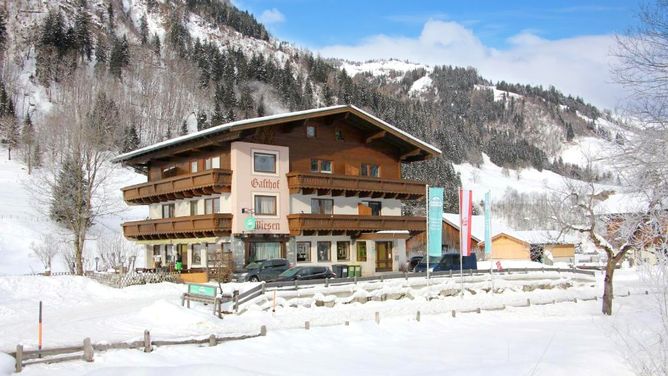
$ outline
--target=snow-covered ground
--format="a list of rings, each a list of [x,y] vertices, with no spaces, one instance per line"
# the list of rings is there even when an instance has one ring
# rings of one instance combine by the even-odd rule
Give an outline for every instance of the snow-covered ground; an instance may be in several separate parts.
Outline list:
[[[31,243],[40,241],[43,234],[66,234],[64,230],[55,224],[49,217],[49,202],[48,189],[40,175],[46,172],[38,170],[29,175],[26,166],[16,160],[19,156],[17,152],[13,151],[13,160],[9,161],[5,157],[7,150],[0,147],[0,220],[0,275],[12,275],[43,272],[43,267],[37,258],[32,254]],[[118,234],[121,230],[121,224],[124,220],[145,218],[148,213],[146,207],[129,207],[123,202],[120,188],[145,181],[144,177],[125,168],[115,167],[104,188],[105,194],[109,196],[114,210],[109,214],[99,217],[90,231],[90,240],[87,245],[91,253],[96,252],[95,239],[106,234]],[[53,272],[67,271],[61,257],[56,257],[52,270]]]
[[[623,355],[629,352],[617,335],[632,333],[635,327],[651,328],[659,323],[652,308],[653,295],[640,294],[646,287],[640,284],[634,271],[622,270],[616,274],[617,294],[633,291],[631,297],[620,297],[615,300],[615,315],[606,318],[600,314],[600,300],[514,307],[507,306],[505,310],[461,313],[453,319],[449,310],[467,307],[515,304],[531,298],[533,302],[589,297],[601,293],[600,278],[575,283],[573,288],[511,293],[466,295],[428,301],[420,298],[327,307],[293,308],[279,306],[276,311],[249,311],[237,316],[227,316],[222,320],[215,318],[208,309],[195,303],[190,310],[179,306],[179,296],[185,286],[170,284],[135,286],[121,290],[111,289],[81,277],[0,277],[0,292],[9,299],[0,309],[1,350],[9,352],[18,341],[30,348],[35,346],[37,301],[44,300],[44,337],[47,348],[89,336],[96,342],[140,339],[143,329],[150,329],[154,339],[206,337],[210,334],[256,334],[262,324],[268,327],[268,336],[207,347],[189,346],[159,347],[150,355],[136,350],[121,350],[96,353],[93,364],[77,361],[51,365],[29,365],[22,372],[27,375],[173,375],[186,373],[196,375],[219,373],[229,375],[339,374],[353,372],[373,375],[402,374],[512,375],[523,374],[560,375],[570,373],[578,375],[632,375]],[[379,326],[373,320],[376,310],[382,315]],[[305,319],[312,321],[309,332],[303,329]],[[422,313],[420,323],[414,319],[417,309]],[[343,326],[344,319],[351,321],[349,326]]]

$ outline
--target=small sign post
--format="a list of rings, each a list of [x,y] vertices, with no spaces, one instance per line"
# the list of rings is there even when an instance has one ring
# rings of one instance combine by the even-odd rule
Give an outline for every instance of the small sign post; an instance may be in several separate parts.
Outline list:
[[[190,294],[210,297],[214,299],[217,295],[217,287],[208,285],[196,284],[188,284],[188,293]]]

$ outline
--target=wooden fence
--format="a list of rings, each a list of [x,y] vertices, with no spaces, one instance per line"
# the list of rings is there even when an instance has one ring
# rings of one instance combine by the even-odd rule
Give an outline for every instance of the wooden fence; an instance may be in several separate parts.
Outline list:
[[[165,272],[161,271],[151,272],[145,271],[147,272],[132,272],[123,274],[107,273],[88,273],[85,275],[100,283],[117,288],[121,288],[133,285],[139,285],[151,283],[172,282],[177,283],[180,275],[178,272]]]
[[[23,345],[17,345],[16,352],[8,354],[15,358],[15,372],[21,372],[26,365],[41,364],[48,364],[79,360],[83,360],[89,362],[93,362],[95,352],[101,352],[114,349],[141,349],[147,353],[152,351],[154,347],[181,345],[202,345],[215,346],[220,343],[247,339],[266,335],[267,331],[266,326],[262,325],[258,334],[226,337],[219,337],[212,333],[208,338],[180,340],[152,340],[149,330],[144,331],[143,340],[131,342],[93,344],[89,338],[84,338],[82,346],[73,346],[36,350],[24,351]]]

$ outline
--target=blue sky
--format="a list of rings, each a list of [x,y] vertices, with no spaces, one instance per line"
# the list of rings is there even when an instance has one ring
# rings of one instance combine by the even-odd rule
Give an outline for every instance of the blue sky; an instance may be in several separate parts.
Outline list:
[[[586,1],[438,1],[430,0],[408,1],[391,0],[383,1],[357,0],[235,0],[235,4],[259,17],[265,11],[275,9],[283,15],[283,21],[270,23],[266,25],[275,36],[312,48],[316,48],[334,44],[349,44],[373,34],[382,34],[398,36],[415,36],[419,34],[424,23],[430,19],[456,21],[471,28],[486,45],[497,48],[507,47],[506,39],[523,31],[531,31],[544,38],[557,39],[581,35],[605,34],[622,32],[634,23],[633,15],[637,12],[638,1],[630,0]]]
[[[547,86],[554,85],[565,93],[581,96],[595,104],[613,109],[623,102],[624,92],[612,82],[613,78],[609,72],[614,60],[611,55],[615,45],[614,35],[625,31],[634,26],[640,0],[578,1],[452,1],[416,0],[412,1],[332,0],[233,0],[235,5],[252,13],[265,24],[275,37],[292,42],[326,56],[355,60],[381,59],[394,58],[432,65],[449,65],[474,66],[484,77],[497,81],[502,80]]]

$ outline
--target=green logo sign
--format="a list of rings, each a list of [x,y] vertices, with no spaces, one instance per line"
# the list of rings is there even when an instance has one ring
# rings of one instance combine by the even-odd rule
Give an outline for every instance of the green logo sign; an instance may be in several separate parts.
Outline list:
[[[244,226],[245,230],[250,231],[252,231],[256,229],[256,218],[252,216],[249,217],[244,220]]]
[[[205,296],[212,297],[216,297],[217,293],[217,287],[208,285],[193,284],[189,284],[188,287],[188,293],[192,294]]]

